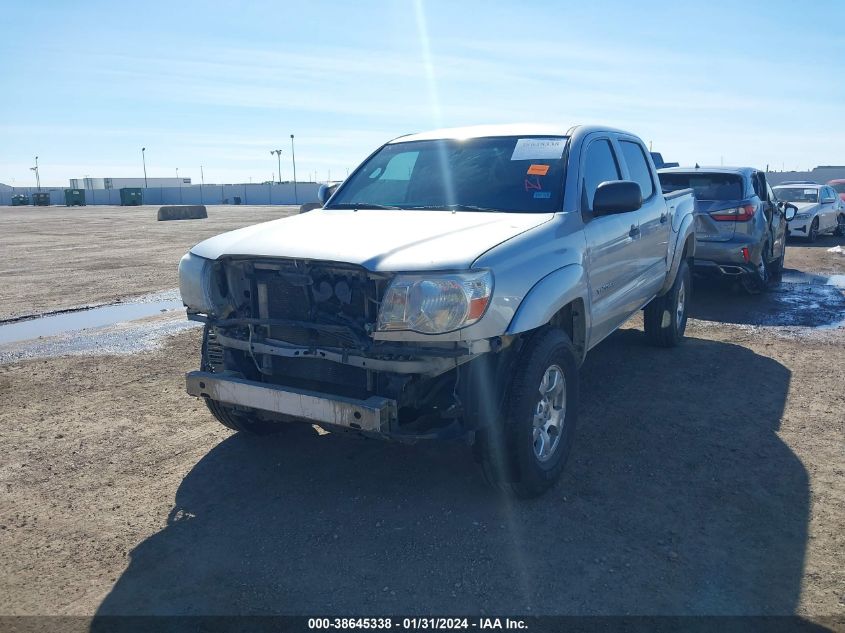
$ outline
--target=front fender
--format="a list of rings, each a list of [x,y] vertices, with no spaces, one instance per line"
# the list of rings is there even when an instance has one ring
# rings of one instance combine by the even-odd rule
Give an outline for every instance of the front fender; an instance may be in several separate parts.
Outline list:
[[[672,263],[670,267],[665,281],[658,295],[662,295],[670,289],[674,283],[678,271],[682,260],[684,259],[684,251],[686,248],[686,258],[693,257],[695,252],[695,238],[694,215],[690,213],[683,218],[676,236],[674,242],[670,242],[670,251],[668,255],[672,258]]]
[[[544,277],[531,288],[520,304],[505,334],[516,334],[538,328],[549,323],[554,315],[574,300],[581,299],[586,307],[588,304],[588,288],[586,272],[580,264],[573,264],[556,270]],[[585,315],[587,328],[589,326],[589,314]]]

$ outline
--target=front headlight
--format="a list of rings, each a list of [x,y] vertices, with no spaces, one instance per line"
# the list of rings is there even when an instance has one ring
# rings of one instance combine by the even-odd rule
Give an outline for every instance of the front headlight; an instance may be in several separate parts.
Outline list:
[[[489,304],[493,288],[492,272],[484,270],[449,274],[398,275],[391,283],[386,292],[379,312],[378,330],[383,331],[409,330],[427,334],[436,334],[450,332],[477,322],[484,314]]]
[[[795,215],[793,219],[798,220],[804,220],[809,219],[809,218],[812,214],[804,212],[806,213],[799,213]]]
[[[179,268],[180,291],[183,304],[193,311],[208,314],[213,313],[214,309],[211,292],[212,274],[212,261],[189,252],[180,260]]]

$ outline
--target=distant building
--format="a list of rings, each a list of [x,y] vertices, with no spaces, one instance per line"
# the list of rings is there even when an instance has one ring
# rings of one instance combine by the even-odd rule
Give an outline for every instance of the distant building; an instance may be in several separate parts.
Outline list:
[[[809,171],[789,171],[767,172],[767,181],[773,186],[781,183],[785,181],[812,181],[824,184],[833,179],[845,179],[845,166],[818,166]]]
[[[154,187],[177,187],[187,185],[191,185],[191,177],[181,178],[147,178],[145,183],[145,178],[93,178],[87,177],[79,179],[69,179],[70,188],[77,189],[112,189]]]

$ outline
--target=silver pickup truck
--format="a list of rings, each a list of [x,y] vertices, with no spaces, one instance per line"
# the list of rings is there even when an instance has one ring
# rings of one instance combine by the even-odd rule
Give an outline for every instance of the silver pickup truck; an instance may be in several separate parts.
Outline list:
[[[282,431],[296,421],[395,440],[462,439],[472,445],[488,481],[519,496],[538,496],[559,478],[572,443],[578,408],[578,368],[588,351],[643,308],[645,336],[656,345],[673,346],[683,337],[691,293],[690,263],[694,255],[693,195],[690,189],[663,196],[652,161],[640,138],[620,130],[578,126],[567,131],[527,126],[495,126],[442,130],[397,138],[377,149],[317,210],[219,235],[195,246],[180,262],[180,285],[189,318],[205,324],[200,370],[187,374],[187,392],[204,399],[218,421],[235,430],[262,434]]]

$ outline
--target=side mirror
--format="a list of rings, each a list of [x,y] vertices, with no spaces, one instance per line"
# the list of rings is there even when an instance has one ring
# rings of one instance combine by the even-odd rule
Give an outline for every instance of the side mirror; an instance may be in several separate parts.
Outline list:
[[[642,192],[639,184],[632,181],[607,181],[598,185],[593,202],[593,211],[596,216],[634,211],[642,208]]]
[[[323,184],[319,188],[317,194],[318,199],[322,205],[325,205],[328,200],[331,196],[330,188],[327,185]]]
[[[783,205],[784,216],[787,222],[792,221],[795,217],[798,210],[797,206],[786,201]]]

